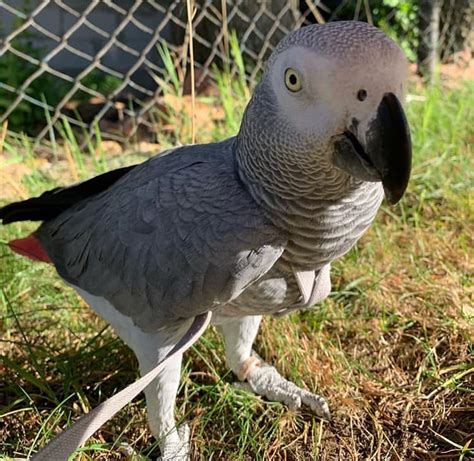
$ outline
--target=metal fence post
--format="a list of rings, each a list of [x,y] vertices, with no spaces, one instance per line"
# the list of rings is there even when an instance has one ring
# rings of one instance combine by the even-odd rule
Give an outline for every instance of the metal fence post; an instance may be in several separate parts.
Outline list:
[[[441,0],[421,0],[419,10],[419,28],[421,35],[419,45],[417,52],[417,59],[418,73],[431,82],[435,74],[438,57],[438,52],[440,29],[440,17],[442,2]]]

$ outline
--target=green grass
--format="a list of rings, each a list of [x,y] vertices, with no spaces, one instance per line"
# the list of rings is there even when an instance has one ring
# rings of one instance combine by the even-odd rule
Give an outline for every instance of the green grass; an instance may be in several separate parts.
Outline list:
[[[332,423],[321,422],[308,411],[290,412],[283,405],[263,400],[233,386],[235,377],[226,369],[222,343],[213,329],[186,355],[178,401],[177,417],[190,422],[195,459],[235,460],[378,459],[468,459],[473,456],[473,314],[472,291],[474,218],[473,213],[474,159],[472,154],[474,85],[466,82],[454,90],[436,88],[421,90],[407,108],[413,134],[414,164],[412,180],[405,198],[395,208],[383,207],[373,227],[347,256],[334,264],[332,277],[334,290],[330,298],[315,309],[280,319],[265,318],[255,349],[288,378],[327,397],[334,416]],[[27,457],[78,416],[138,378],[134,354],[116,338],[112,331],[59,280],[50,266],[32,263],[11,253],[5,245],[0,245],[0,374],[0,456]],[[108,159],[91,141],[86,152],[81,152],[68,125],[63,126],[63,137],[67,139],[72,163],[60,153],[50,168],[38,168],[38,159],[27,139],[8,137],[3,144],[11,162],[19,161],[31,169],[18,186],[28,196],[73,179],[141,158],[137,155]],[[83,459],[111,459],[118,456],[118,445],[127,440],[142,457],[157,456],[158,448],[147,429],[144,398],[139,397],[92,437],[81,451]],[[243,103],[229,105],[224,117],[234,120],[244,105],[245,91],[239,86],[226,85],[221,77],[221,101],[209,99],[209,104],[226,104],[232,98]],[[36,226],[27,222],[0,228],[0,243],[28,233]],[[210,133],[200,133],[202,140],[221,139],[237,129],[234,123],[219,122]]]

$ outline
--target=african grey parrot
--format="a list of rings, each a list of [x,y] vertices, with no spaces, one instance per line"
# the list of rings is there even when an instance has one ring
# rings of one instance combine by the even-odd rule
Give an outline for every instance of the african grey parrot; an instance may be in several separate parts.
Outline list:
[[[282,314],[311,306],[327,297],[330,291],[330,262],[346,253],[371,224],[385,194],[390,204],[399,201],[407,186],[411,165],[410,131],[400,102],[406,89],[407,63],[402,50],[379,29],[361,22],[338,22],[301,28],[285,37],[271,55],[262,79],[246,109],[238,135],[216,144],[182,146],[137,165],[115,170],[79,184],[47,192],[39,197],[9,205],[0,210],[4,224],[22,220],[44,221],[33,235],[10,243],[13,250],[54,264],[60,276],[97,312],[136,353],[142,375],[152,368],[183,335],[195,316],[208,311],[224,336],[228,366],[256,393],[298,409],[304,403],[320,416],[329,418],[329,409],[324,399],[289,382],[251,351],[263,314]],[[145,392],[149,423],[153,434],[160,440],[163,459],[186,459],[188,452],[188,427],[175,428],[174,403],[179,381],[182,356],[178,354]]]

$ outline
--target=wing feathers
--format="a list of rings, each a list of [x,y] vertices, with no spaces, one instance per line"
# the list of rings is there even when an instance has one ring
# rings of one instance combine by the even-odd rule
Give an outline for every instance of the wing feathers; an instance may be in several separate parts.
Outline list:
[[[71,283],[97,296],[104,296],[122,313],[131,317],[143,330],[152,331],[182,318],[189,318],[234,298],[247,286],[269,270],[282,253],[286,240],[263,216],[258,207],[236,179],[232,152],[228,142],[207,146],[194,146],[175,151],[171,154],[155,158],[137,167],[110,191],[70,209],[54,220],[43,224],[37,234],[63,277]]]

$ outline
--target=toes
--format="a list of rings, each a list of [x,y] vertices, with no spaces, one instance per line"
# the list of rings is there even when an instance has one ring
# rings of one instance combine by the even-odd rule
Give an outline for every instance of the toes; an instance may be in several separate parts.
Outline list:
[[[238,387],[244,387],[271,400],[281,402],[287,405],[290,410],[298,410],[303,404],[309,406],[316,415],[327,420],[331,419],[329,408],[327,402],[320,396],[311,393],[299,387],[281,376],[274,367],[265,364],[259,367],[254,367],[250,372],[247,378],[247,383],[243,383]]]
[[[283,396],[281,401],[285,403],[288,407],[290,410],[295,411],[301,408],[302,403],[301,398],[299,395],[295,394],[287,394]]]
[[[331,417],[329,407],[325,399],[318,395],[303,390],[302,394],[302,398],[303,404],[308,405],[316,415],[329,421],[331,420]]]
[[[302,399],[300,393],[300,389],[292,383],[288,381],[283,378],[281,378],[272,389],[268,393],[269,398],[285,403],[292,411],[298,410],[302,405]]]
[[[290,408],[289,409],[294,411],[299,409],[301,407],[302,403],[301,397],[296,393],[292,392],[288,392],[288,390],[281,387],[277,385],[269,385],[265,388],[262,386],[258,387],[254,386],[252,387],[247,383],[235,382],[234,385],[236,388],[244,390],[264,397],[271,401],[274,401],[283,403]]]
[[[131,458],[135,456],[139,456],[139,455],[136,451],[130,444],[126,442],[122,442],[118,448],[118,452],[123,456],[129,458]]]
[[[188,424],[187,423],[183,423],[178,429],[178,431],[179,437],[182,443],[187,445],[189,444],[190,436],[190,429]]]
[[[158,460],[165,461],[188,461],[190,452],[189,445],[189,440],[190,432],[188,424],[184,424],[177,429],[175,427],[170,433],[166,435],[160,446],[162,456]]]

